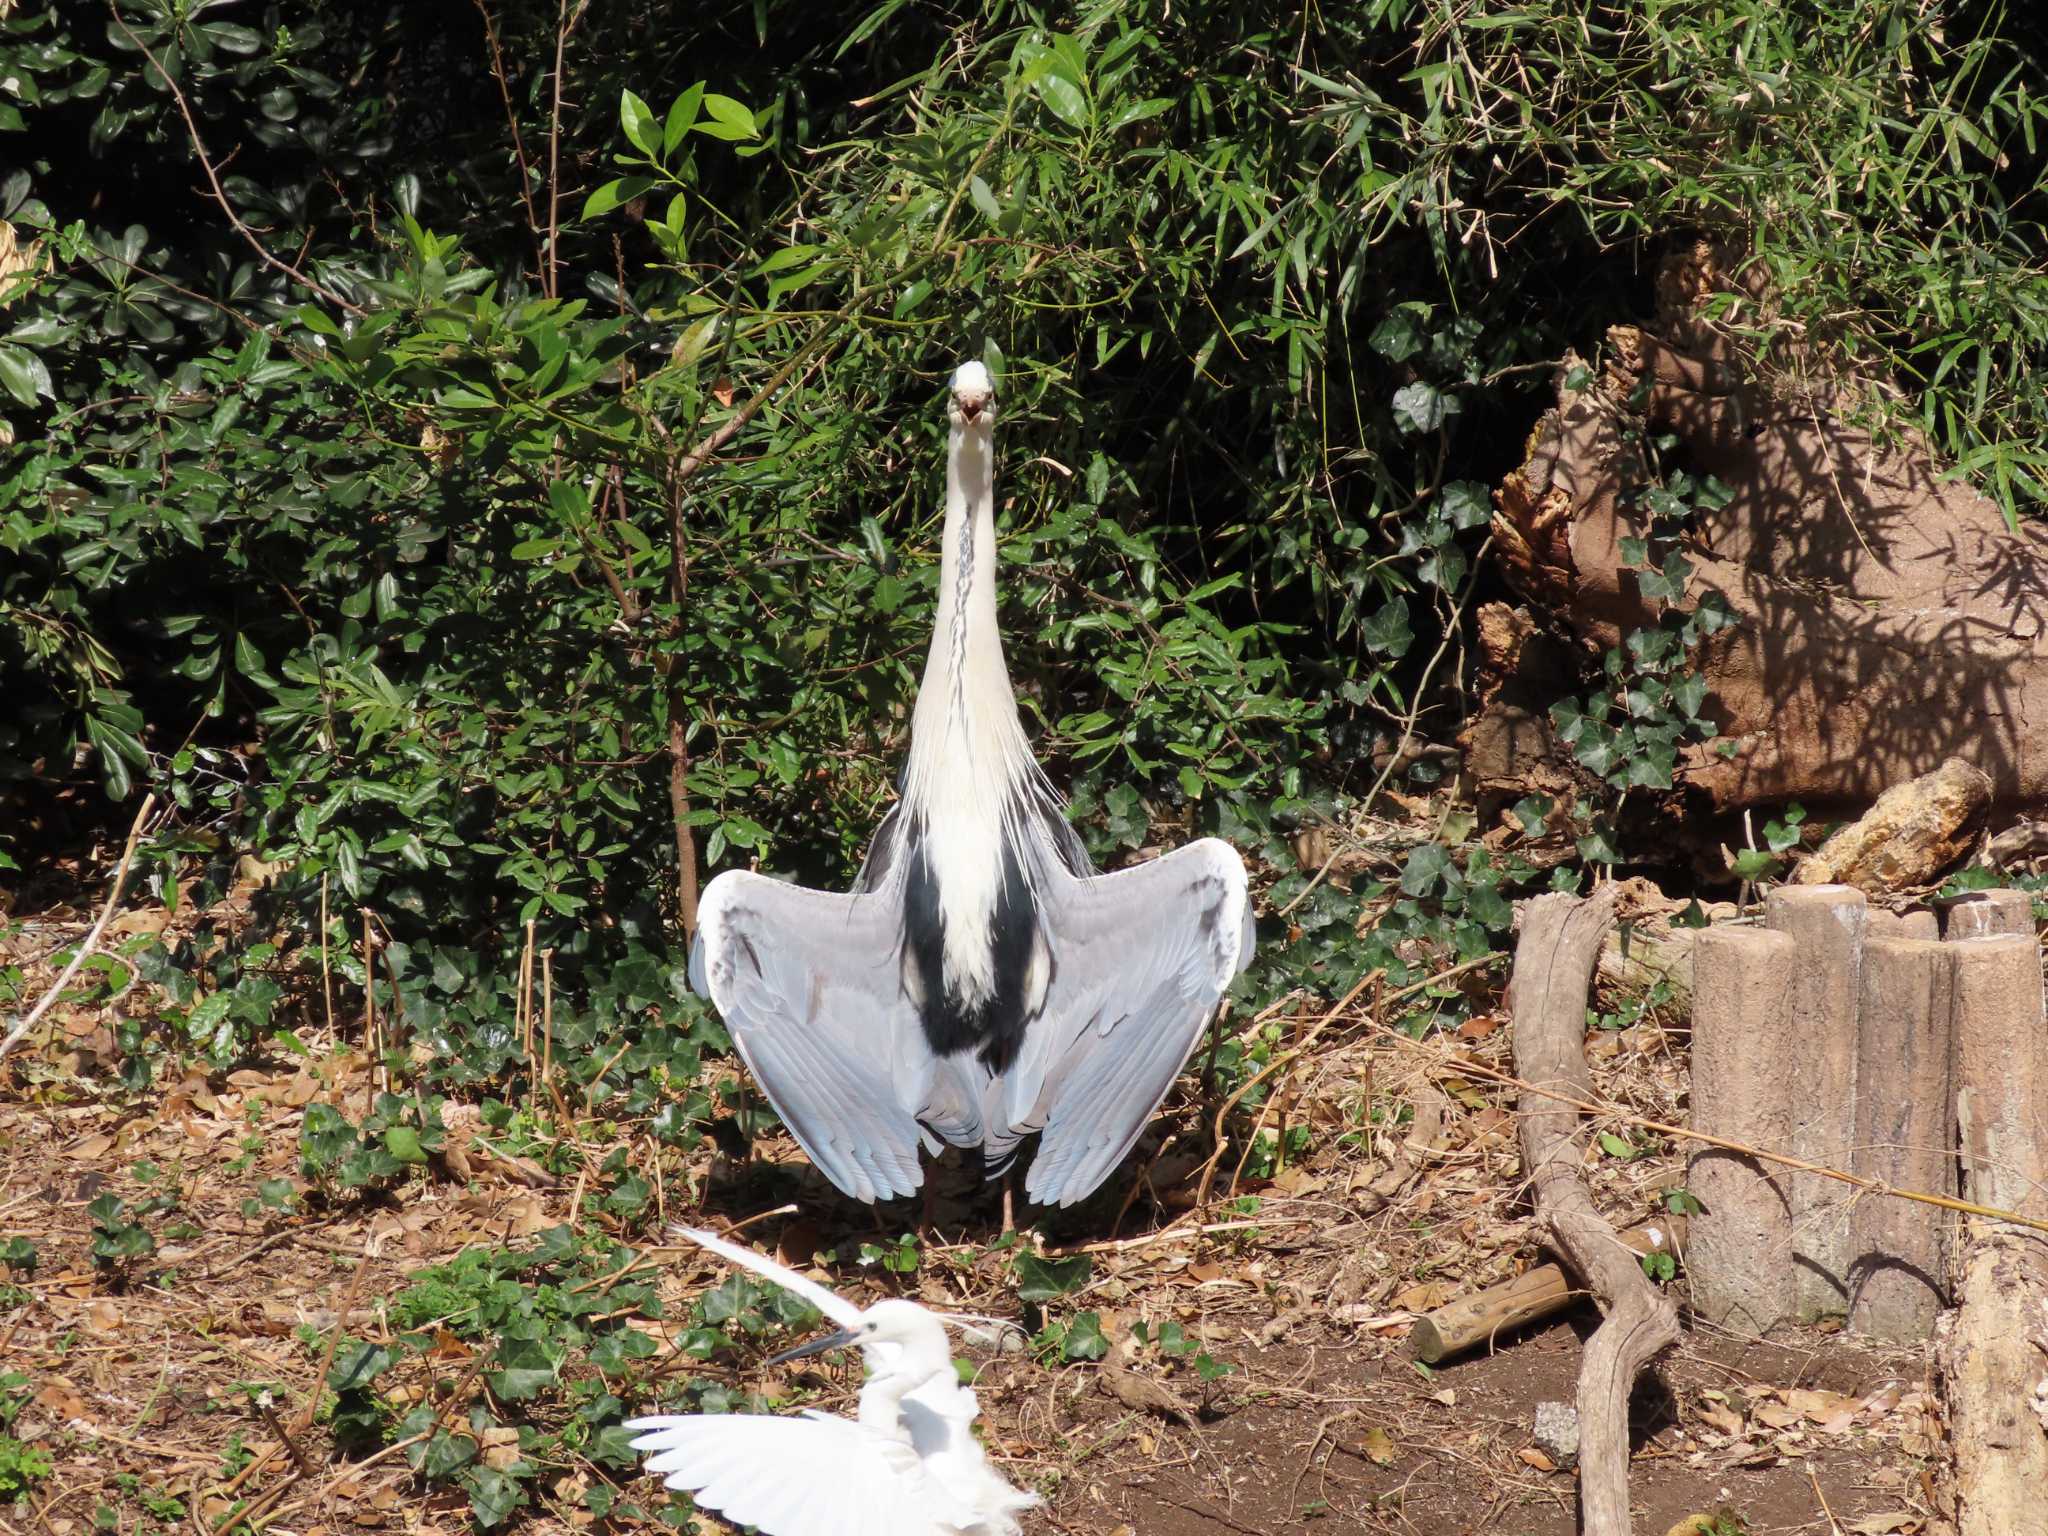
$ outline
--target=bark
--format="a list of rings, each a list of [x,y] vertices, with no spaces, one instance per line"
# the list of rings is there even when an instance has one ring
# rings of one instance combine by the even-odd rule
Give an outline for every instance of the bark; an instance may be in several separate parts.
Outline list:
[[[1960,1308],[1944,1318],[1937,1354],[1947,1401],[1955,1468],[1959,1536],[2048,1536],[2048,1432],[2041,1415],[2048,1410],[2048,1273],[2039,1236],[2007,1227],[1991,1227],[1972,1244],[1963,1271]]]
[[[1675,1305],[1649,1281],[1597,1208],[1582,1177],[1576,1111],[1539,1093],[1524,1091],[1519,1140],[1537,1211],[1569,1266],[1597,1299],[1606,1317],[1587,1345],[1579,1376],[1577,1404],[1581,1428],[1581,1528],[1586,1536],[1626,1536],[1630,1532],[1628,1403],[1636,1376],[1649,1360],[1681,1337]],[[1527,1084],[1584,1099],[1593,1093],[1583,1048],[1585,1008],[1591,977],[1614,913],[1615,893],[1611,884],[1589,899],[1548,894],[1526,904],[1509,994],[1517,1075]]]
[[[2048,528],[2009,529],[1997,507],[1961,480],[1944,478],[1923,443],[1881,443],[1850,418],[1852,390],[1812,387],[1799,397],[1752,384],[1688,304],[1718,284],[1703,248],[1663,274],[1668,301],[1655,329],[1613,328],[1604,373],[1580,390],[1560,382],[1558,405],[1538,423],[1524,465],[1498,488],[1494,546],[1506,577],[1530,606],[1520,619],[1503,609],[1480,615],[1481,711],[1463,741],[1474,784],[1492,798],[1567,791],[1584,777],[1551,738],[1543,712],[1556,696],[1561,659],[1568,676],[1656,616],[1622,562],[1621,540],[1648,532],[1633,496],[1645,473],[1639,444],[1659,433],[1677,436],[1679,463],[1722,480],[1735,494],[1725,507],[1698,515],[1687,538],[1695,592],[1717,591],[1738,619],[1701,647],[1711,713],[1735,756],[1700,747],[1681,760],[1680,784],[1719,812],[1800,800],[1810,808],[1868,804],[1886,789],[1958,757],[1989,775],[1994,802],[2007,808],[2048,803],[2048,744],[2027,726],[2048,716]]]

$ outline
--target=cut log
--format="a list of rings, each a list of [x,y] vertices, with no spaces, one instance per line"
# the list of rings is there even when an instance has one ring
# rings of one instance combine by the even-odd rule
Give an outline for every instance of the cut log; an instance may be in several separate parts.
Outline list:
[[[2048,1427],[2041,1415],[2048,1406],[2048,1268],[2039,1234],[1993,1225],[1972,1243],[1959,1287],[1961,1306],[1943,1318],[1937,1353],[1947,1402],[1958,1508],[1957,1536],[2048,1536]]]
[[[1775,1032],[1776,1070],[1785,1079],[1792,1103],[1790,1141],[1778,1147],[1807,1162],[1847,1170],[1852,1161],[1860,972],[1868,905],[1861,891],[1846,885],[1776,886],[1766,898],[1766,926],[1793,938],[1797,953],[1782,1030]],[[1794,1172],[1788,1180],[1793,1216],[1792,1252],[1796,1274],[1795,1315],[1802,1323],[1846,1314],[1849,1300],[1850,1233],[1847,1186],[1819,1175]],[[1749,1027],[1771,1033],[1767,1015],[1753,1018]]]
[[[1749,927],[1715,927],[1701,932],[1695,945],[1694,1012],[1692,1042],[1692,1123],[1699,1131],[1749,1146],[1788,1151],[1803,1097],[1781,1054],[1792,1026],[1790,1000],[1798,947],[1791,934]],[[1762,1336],[1795,1319],[1792,1172],[1722,1148],[1701,1147],[1691,1155],[1685,1184],[1702,1206],[1692,1225],[1687,1270],[1694,1313],[1731,1331]]]
[[[1661,284],[1670,301],[1651,332],[1623,326],[1610,330],[1601,375],[1577,389],[1583,368],[1560,368],[1557,405],[1537,425],[1524,464],[1498,488],[1493,547],[1504,574],[1532,610],[1528,629],[1565,635],[1580,677],[1545,698],[1538,665],[1516,651],[1506,671],[1482,643],[1481,713],[1465,738],[1467,769],[1488,805],[1588,780],[1550,734],[1544,712],[1556,697],[1589,691],[1588,663],[1657,616],[1624,562],[1623,543],[1651,532],[1633,489],[1649,480],[1641,445],[1669,433],[1686,468],[1715,476],[1734,492],[1725,506],[1699,512],[1686,537],[1694,593],[1717,592],[1737,621],[1706,642],[1699,658],[1711,714],[1734,756],[1705,745],[1682,758],[1678,784],[1717,811],[1801,801],[1810,809],[1867,805],[1888,789],[1959,757],[1989,775],[1995,803],[2008,808],[2048,804],[2048,740],[2027,726],[2048,717],[2048,635],[2039,594],[2048,591],[2048,526],[2008,527],[1998,507],[1940,467],[1921,442],[1880,443],[1858,425],[1850,398],[1780,396],[1743,378],[1732,351],[1690,308],[1700,295],[1731,286],[1704,247],[1681,258],[1692,279]]]
[[[1585,1295],[1570,1279],[1564,1267],[1542,1263],[1514,1279],[1455,1300],[1416,1319],[1408,1339],[1411,1357],[1432,1365],[1472,1348],[1492,1345],[1503,1336],[1527,1324],[1554,1315]],[[1637,1254],[1686,1251],[1687,1218],[1676,1216],[1638,1224],[1617,1234],[1622,1244]]]
[[[1578,1381],[1577,1404],[1581,1428],[1580,1527],[1585,1536],[1630,1536],[1628,1483],[1629,1440],[1628,1405],[1635,1378],[1648,1361],[1681,1337],[1672,1299],[1656,1289],[1598,1211],[1582,1176],[1576,1112],[1535,1090],[1548,1089],[1585,1100],[1593,1090],[1583,1048],[1585,1009],[1593,970],[1614,915],[1615,893],[1611,884],[1588,899],[1546,894],[1525,904],[1509,991],[1517,1075],[1532,1088],[1522,1095],[1519,1140],[1537,1211],[1567,1263],[1596,1297],[1606,1317],[1587,1344]]]
[[[1952,758],[1930,773],[1887,789],[1860,819],[1836,832],[1801,864],[1793,879],[1800,884],[1845,883],[1874,895],[1929,885],[1964,858],[1980,839],[1993,792],[1989,775],[1959,758]]]
[[[1951,1084],[1952,950],[1938,941],[1876,938],[1866,940],[1862,955],[1853,1172],[1893,1187],[1953,1196],[1956,1182]],[[1922,1344],[1930,1337],[1946,1299],[1946,1224],[1932,1207],[1867,1194],[1852,1206],[1849,1325],[1857,1332],[1900,1343]]]

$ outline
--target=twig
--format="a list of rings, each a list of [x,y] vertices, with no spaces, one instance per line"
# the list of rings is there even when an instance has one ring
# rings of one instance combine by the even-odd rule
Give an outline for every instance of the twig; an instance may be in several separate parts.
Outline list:
[[[366,1245],[360,1254],[323,1356],[315,1387],[293,1422],[298,1433],[304,1433],[311,1423],[320,1401],[348,1316],[352,1312],[371,1258],[370,1249]]]
[[[146,43],[127,26],[113,0],[107,6],[114,25],[154,68],[173,99],[186,126],[191,143],[211,188],[212,195],[232,226],[252,248],[262,262],[328,302],[359,318],[367,312],[328,288],[294,266],[271,253],[251,227],[238,215],[224,190],[186,96]]]
[[[296,1440],[279,1418],[270,1402],[270,1395],[266,1390],[257,1397],[256,1406],[269,1427],[278,1437],[302,1475],[311,1477],[312,1468],[305,1454],[300,1448]]]
[[[320,895],[321,962],[325,1023],[328,1034],[332,1036],[334,1029],[334,995],[331,965],[331,949],[329,927],[329,873],[323,870]]]
[[[53,1004],[98,944],[121,898],[129,870],[146,822],[156,805],[154,792],[146,796],[128,834],[108,898],[96,922],[62,972],[27,1015],[23,1016],[0,1044],[0,1061],[4,1059]]]
[[[365,1021],[364,1028],[365,1048],[368,1053],[372,1077],[376,1077],[381,1066],[382,1052],[380,1045],[378,1022],[374,993],[376,982],[371,912],[364,907],[361,911],[363,925],[362,960],[365,978]],[[389,1083],[387,1075],[384,1079],[384,1090],[388,1092]]]
[[[580,0],[573,15],[569,13],[568,0],[560,0],[553,76],[549,140],[549,206],[545,261],[542,271],[544,293],[550,298],[558,297],[559,256],[557,247],[558,235],[560,121],[562,100],[562,78],[567,40],[587,8],[589,0]]]
[[[537,270],[544,270],[547,262],[547,252],[530,185],[532,174],[524,146],[518,116],[512,97],[494,18],[484,0],[474,0],[482,18],[490,51],[492,74],[499,87],[510,130],[519,173],[520,189],[529,227],[534,237]]]

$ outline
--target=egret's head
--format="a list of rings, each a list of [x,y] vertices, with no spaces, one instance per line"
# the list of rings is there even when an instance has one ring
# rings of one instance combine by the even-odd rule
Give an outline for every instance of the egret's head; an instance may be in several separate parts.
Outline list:
[[[972,425],[992,426],[994,418],[994,395],[993,384],[986,367],[978,361],[967,361],[959,365],[951,380],[948,413],[949,422],[956,428]]]
[[[884,1300],[865,1310],[857,1324],[780,1354],[765,1362],[771,1365],[836,1349],[858,1347],[864,1350],[911,1349],[921,1346],[928,1351],[935,1348],[942,1357],[947,1353],[943,1328],[936,1314],[913,1302],[895,1298]]]

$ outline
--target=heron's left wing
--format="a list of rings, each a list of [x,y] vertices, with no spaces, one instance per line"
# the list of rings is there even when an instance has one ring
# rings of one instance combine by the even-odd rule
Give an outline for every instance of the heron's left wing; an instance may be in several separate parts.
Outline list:
[[[648,1453],[647,1469],[736,1525],[756,1527],[770,1536],[947,1536],[971,1528],[976,1513],[930,1475],[912,1446],[872,1427],[839,1418],[810,1414],[787,1418],[752,1415],[705,1415],[645,1417],[627,1421],[626,1428],[641,1431],[631,1447]]]
[[[1039,896],[1053,970],[1041,1014],[1028,1029],[1022,1052],[1005,1075],[1004,1112],[1014,1139],[1042,1129],[1043,1135],[1026,1183],[1033,1201],[1069,1206],[1090,1194],[1128,1153],[1192,1050],[1229,982],[1249,961],[1254,936],[1242,860],[1226,842],[1205,838],[1142,866],[1081,879],[1050,878]]]
[[[847,895],[821,892],[733,870],[712,881],[699,904],[699,948],[692,961],[692,985],[712,999],[753,1076],[815,1165],[843,1192],[864,1202],[909,1194],[921,1185],[919,1117],[934,1091],[934,1063],[900,981],[900,899],[891,883],[878,892]]]

